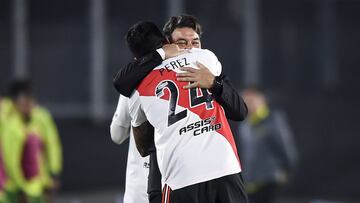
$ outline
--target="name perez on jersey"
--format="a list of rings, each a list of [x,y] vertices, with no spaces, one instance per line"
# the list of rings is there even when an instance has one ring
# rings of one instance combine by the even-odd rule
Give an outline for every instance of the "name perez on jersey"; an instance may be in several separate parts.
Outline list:
[[[178,69],[183,67],[188,66],[191,64],[189,63],[188,63],[186,58],[182,58],[178,59],[171,61],[163,66],[165,67],[160,69],[159,70],[160,74],[163,75],[163,73],[166,69],[168,72],[172,70],[171,69],[175,70],[173,69]]]
[[[187,132],[192,131],[194,136],[197,136],[203,133],[213,131],[220,130],[218,129],[222,128],[222,124],[221,123],[213,124],[211,123],[217,118],[214,116],[212,117],[210,117],[203,120],[192,123],[184,127],[179,130],[179,135],[180,135]]]

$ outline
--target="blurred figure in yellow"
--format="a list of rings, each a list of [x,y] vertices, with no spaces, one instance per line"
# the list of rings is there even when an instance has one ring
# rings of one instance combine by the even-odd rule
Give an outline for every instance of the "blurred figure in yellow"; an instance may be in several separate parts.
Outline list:
[[[7,194],[8,200],[15,203],[19,202],[20,194],[24,194],[26,201],[32,203],[36,203],[45,202],[44,193],[46,190],[56,187],[57,181],[54,177],[58,176],[61,171],[62,165],[62,156],[60,140],[57,131],[56,127],[49,113],[44,108],[37,106],[31,91],[30,83],[27,81],[16,81],[11,87],[9,92],[14,106],[13,110],[6,119],[6,124],[2,131],[1,144],[3,152],[3,158],[8,179],[5,189]]]
[[[267,100],[263,92],[254,87],[243,90],[243,97],[248,108],[249,113],[246,122],[242,122],[239,129],[240,146],[243,169],[243,175],[245,182],[245,187],[248,193],[250,203],[270,203],[274,201],[276,191],[279,185],[287,182],[289,174],[294,168],[297,161],[296,149],[293,140],[292,133],[283,113],[277,110],[270,110]]]

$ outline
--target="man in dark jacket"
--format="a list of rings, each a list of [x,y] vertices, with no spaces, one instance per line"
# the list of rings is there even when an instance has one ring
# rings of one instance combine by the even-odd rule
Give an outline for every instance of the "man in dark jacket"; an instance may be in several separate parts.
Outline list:
[[[291,131],[283,113],[276,110],[270,110],[264,94],[254,86],[243,91],[243,96],[248,106],[249,111],[249,115],[245,122],[241,123],[239,130],[240,145],[239,148],[241,155],[243,166],[243,175],[247,192],[249,195],[249,203],[270,203],[274,201],[276,189],[281,184],[286,182],[290,173],[294,168],[297,160],[296,151]]]

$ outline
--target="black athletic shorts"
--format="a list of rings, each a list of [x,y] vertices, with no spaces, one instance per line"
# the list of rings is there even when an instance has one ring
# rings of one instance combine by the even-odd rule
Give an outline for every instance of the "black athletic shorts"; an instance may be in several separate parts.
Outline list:
[[[162,203],[247,203],[248,201],[247,196],[245,192],[243,181],[240,173],[226,176],[212,180],[192,185],[179,189],[172,191],[170,187],[166,185],[163,187]]]
[[[149,202],[152,203],[161,203],[162,194],[161,185],[161,174],[158,166],[157,161],[156,151],[154,149],[150,154],[150,163],[148,181],[148,186],[147,191],[149,198]]]

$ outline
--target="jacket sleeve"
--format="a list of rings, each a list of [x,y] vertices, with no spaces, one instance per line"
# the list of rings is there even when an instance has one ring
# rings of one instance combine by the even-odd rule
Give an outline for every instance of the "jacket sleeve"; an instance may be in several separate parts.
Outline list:
[[[215,80],[214,86],[211,90],[213,94],[215,99],[223,108],[225,112],[227,118],[234,121],[241,121],[245,119],[248,113],[248,110],[246,105],[244,101],[240,95],[236,90],[231,84],[228,78],[224,75],[220,75],[220,76],[216,78],[220,78]]]
[[[22,130],[21,132],[22,127],[18,124],[20,123],[13,120],[15,119],[11,119],[8,123],[6,128],[3,129],[2,133],[1,145],[3,153],[3,157],[6,170],[8,176],[11,181],[16,187],[21,186],[26,186],[26,180],[22,171],[22,162],[21,164],[22,156],[22,150],[25,140],[24,136],[21,136]]]
[[[57,127],[54,120],[49,112],[45,109],[43,109],[43,119],[42,117],[44,127],[46,140],[47,150],[47,155],[49,167],[51,175],[55,175],[56,176],[60,174],[62,170],[63,159],[62,154],[62,147]]]
[[[129,98],[131,94],[140,83],[146,76],[149,73],[153,70],[153,68],[157,66],[162,63],[162,59],[161,57],[156,50],[135,61],[130,63],[126,66],[118,71],[118,72],[113,79],[113,84],[116,90],[121,94]]]
[[[296,146],[294,140],[294,136],[289,124],[287,121],[285,113],[281,111],[274,110],[273,112],[274,120],[274,136],[272,136],[273,140],[273,149],[277,154],[278,160],[282,167],[284,169],[288,172],[291,172],[295,170],[297,165],[298,159],[298,155]]]

